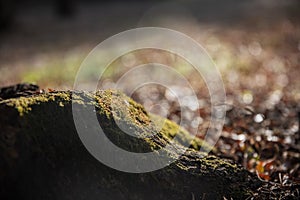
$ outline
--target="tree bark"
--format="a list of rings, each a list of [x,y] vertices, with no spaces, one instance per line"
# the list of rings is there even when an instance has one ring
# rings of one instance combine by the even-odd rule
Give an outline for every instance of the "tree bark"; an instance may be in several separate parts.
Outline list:
[[[0,199],[105,199],[109,200],[116,199],[217,199],[227,198],[246,199],[261,183],[255,176],[246,170],[230,161],[203,154],[198,151],[205,143],[199,139],[189,140],[190,135],[174,123],[156,116],[150,117],[143,107],[119,92],[107,90],[95,93],[79,92],[74,93],[67,91],[31,94],[27,96],[5,99],[0,101]],[[72,99],[75,104],[80,105],[83,109],[88,105],[94,106],[99,123],[106,135],[114,144],[125,150],[136,152],[146,152],[159,149],[171,142],[175,149],[183,149],[184,142],[188,141],[191,145],[189,149],[174,162],[161,169],[146,173],[126,173],[111,168],[101,163],[88,152],[80,140],[74,124],[72,113]],[[146,135],[145,137],[138,138],[125,134],[118,127],[119,123],[129,125],[138,133]],[[164,121],[162,129],[157,130],[151,125]],[[172,143],[171,141],[177,133],[180,139]],[[176,156],[178,151],[168,152],[170,156]],[[153,137],[147,137],[148,132],[155,133]],[[118,110],[112,110],[112,102]]]

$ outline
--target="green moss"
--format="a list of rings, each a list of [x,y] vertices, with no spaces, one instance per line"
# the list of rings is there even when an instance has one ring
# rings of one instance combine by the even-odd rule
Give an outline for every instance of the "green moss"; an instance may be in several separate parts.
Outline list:
[[[17,109],[20,115],[21,116],[22,116],[32,110],[31,106],[32,107],[34,105],[38,105],[42,103],[51,102],[69,102],[71,98],[70,97],[70,93],[66,92],[59,92],[55,93],[46,93],[32,96],[15,98],[9,99],[1,102],[9,106],[14,107]]]
[[[155,135],[167,141],[171,141],[176,136],[176,142],[187,147],[190,146],[195,150],[199,150],[201,146],[209,148],[209,145],[198,138],[191,136],[188,132],[181,128],[176,124],[168,120],[152,114],[148,114],[142,105],[137,103],[119,91],[111,90],[107,90],[103,91],[99,91],[95,93],[71,92],[70,91],[46,93],[32,96],[8,99],[3,101],[7,105],[16,108],[20,116],[22,116],[32,110],[32,107],[49,102],[56,104],[61,107],[72,103],[72,98],[74,103],[81,105],[94,105],[96,108],[99,115],[104,116],[109,120],[113,119],[118,123],[124,124],[130,126],[135,125],[134,131],[142,138],[143,138],[152,149],[156,149],[163,148],[163,146],[153,143],[151,137]],[[119,134],[122,134],[121,130]]]
[[[16,108],[20,116],[22,116],[32,110],[32,107],[45,103],[50,102],[54,103],[61,107],[72,103],[72,97],[74,103],[81,105],[93,105],[95,106],[100,117],[105,117],[107,121],[111,120],[115,121],[110,128],[106,128],[109,137],[113,137],[117,144],[126,149],[133,151],[138,151],[138,149],[147,151],[160,149],[170,142],[183,145],[185,147],[189,147],[195,150],[200,150],[201,147],[211,149],[209,145],[200,139],[191,135],[185,130],[173,122],[155,115],[147,113],[143,106],[137,103],[119,91],[108,90],[92,93],[85,93],[79,92],[75,93],[67,92],[54,92],[25,97],[15,98],[3,101],[7,105]],[[139,140],[131,136],[126,136],[127,134],[122,131],[117,129],[117,124],[122,124],[131,128],[133,124],[135,129],[131,129],[141,138]],[[205,158],[202,162],[204,161],[214,169],[218,166],[225,164],[235,168],[236,166],[220,160],[216,163],[214,159]],[[134,148],[133,144],[138,144]],[[138,140],[140,141],[131,142],[134,140]],[[126,142],[122,144],[125,140]]]

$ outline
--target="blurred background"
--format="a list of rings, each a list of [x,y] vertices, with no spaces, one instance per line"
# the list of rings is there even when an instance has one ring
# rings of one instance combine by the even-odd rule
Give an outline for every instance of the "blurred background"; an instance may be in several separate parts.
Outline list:
[[[0,0],[0,87],[22,82],[34,82],[43,88],[62,89],[72,89],[77,70],[84,59],[93,48],[105,39],[118,33],[133,28],[147,26],[157,26],[169,28],[183,32],[197,41],[205,48],[216,64],[221,73],[227,93],[227,112],[226,123],[220,140],[217,145],[218,152],[216,154],[234,159],[248,169],[259,174],[261,178],[279,182],[300,181],[299,115],[300,85],[300,0],[197,0],[176,0],[172,1],[156,0],[149,1],[127,0],[30,0],[26,1],[16,0]],[[188,79],[198,95],[200,108],[195,109],[185,89],[175,83],[173,90],[177,90],[180,98],[184,98],[186,110],[181,114],[180,106],[167,89],[157,85],[141,87],[131,96],[150,111],[178,122],[183,118],[190,123],[182,125],[188,130],[199,129],[198,136],[204,138],[210,119],[210,99],[205,83],[200,76],[195,75],[193,67],[180,58],[169,53],[148,49],[126,54],[115,61],[105,73],[105,77],[100,83],[103,89],[112,87],[119,77],[132,67],[153,61],[175,67]],[[95,78],[92,70],[86,74],[87,78]]]
[[[149,26],[160,26],[178,30],[190,36],[201,44],[213,58],[219,68],[225,73],[230,72],[232,82],[238,75],[230,71],[239,69],[246,70],[272,70],[267,63],[277,63],[274,67],[277,71],[283,68],[287,71],[289,67],[297,65],[300,45],[299,34],[299,20],[300,6],[299,0],[256,0],[252,1],[242,0],[226,0],[220,2],[216,0],[198,0],[151,1],[91,0],[30,0],[26,1],[16,0],[0,0],[0,85],[2,86],[24,81],[35,82],[44,87],[65,88],[71,88],[78,68],[85,57],[95,46],[107,38],[122,31],[136,27]],[[281,76],[280,81],[284,84],[288,78],[284,73],[278,72]],[[257,75],[258,79],[264,81],[267,77]]]

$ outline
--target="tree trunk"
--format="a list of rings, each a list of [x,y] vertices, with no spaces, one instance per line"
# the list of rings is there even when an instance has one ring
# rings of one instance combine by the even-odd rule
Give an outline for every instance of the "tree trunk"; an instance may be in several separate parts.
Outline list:
[[[20,97],[0,99],[0,199],[92,199],[177,199],[218,199],[225,198],[246,199],[261,183],[257,178],[246,170],[230,161],[203,154],[198,151],[201,146],[208,146],[199,139],[192,139],[188,133],[172,122],[147,113],[143,107],[119,92],[107,90],[94,93],[77,92],[73,94],[69,91],[31,94]],[[145,152],[158,150],[171,143],[176,150],[167,152],[170,157],[178,157],[176,161],[161,169],[145,173],[129,173],[116,170],[101,163],[90,154],[82,143],[77,133],[72,114],[72,98],[73,103],[84,109],[88,106],[94,106],[97,114],[98,121],[105,134],[113,143],[121,148],[131,152]],[[129,136],[117,127],[124,124],[133,128],[135,132],[145,136],[141,137]],[[180,156],[178,154],[187,140],[191,144],[190,148]],[[153,125],[164,122],[162,127],[158,130]],[[171,142],[174,136],[179,136],[175,142]],[[148,133],[155,134],[150,137]],[[117,111],[111,108],[116,107]]]

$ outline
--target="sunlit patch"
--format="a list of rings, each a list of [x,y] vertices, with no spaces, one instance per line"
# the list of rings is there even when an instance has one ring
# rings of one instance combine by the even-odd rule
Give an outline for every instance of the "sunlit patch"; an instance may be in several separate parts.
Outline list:
[[[168,114],[168,109],[163,106],[164,105],[158,104],[153,104],[155,105],[151,105],[151,106],[147,108],[146,106],[145,108],[148,112],[156,114],[161,116],[165,118],[167,117],[169,113]]]
[[[256,41],[251,43],[248,45],[248,50],[251,55],[255,56],[259,56],[261,54],[262,50],[262,48],[259,42]]]
[[[255,140],[258,142],[260,142],[262,139],[263,138],[259,135],[255,137]]]
[[[284,87],[288,85],[289,81],[289,80],[286,74],[281,74],[277,77],[276,81],[277,79],[277,84],[282,87]]]
[[[281,58],[277,57],[274,58],[270,60],[265,61],[263,65],[264,65],[264,66],[267,70],[272,71],[276,73],[281,73],[286,72],[285,66],[283,60]]]
[[[184,98],[183,96],[182,103],[183,101],[183,106],[185,106],[189,108],[190,110],[195,111],[197,108],[198,110],[198,102],[195,102],[193,96],[185,96]]]
[[[287,144],[291,144],[293,140],[292,140],[291,136],[286,136],[284,139],[284,143]]]
[[[232,139],[240,141],[245,141],[246,140],[246,136],[243,134],[238,134],[232,133]]]
[[[291,135],[297,133],[299,130],[299,124],[295,124],[292,126],[291,127],[289,130],[289,131]]]
[[[251,92],[249,91],[245,91],[242,95],[242,99],[243,103],[247,104],[251,104],[253,100],[253,96]]]
[[[207,45],[205,46],[209,49],[207,50],[214,52],[219,50],[221,45],[219,39],[215,37],[210,37],[207,41]]]
[[[192,120],[191,125],[193,128],[198,128],[199,125],[203,123],[203,118],[202,118],[198,116],[197,118],[196,116],[196,118]]]
[[[259,123],[263,122],[264,118],[265,117],[261,114],[256,114],[254,117],[254,121],[257,123]]]
[[[263,74],[256,74],[255,77],[255,84],[256,82],[257,86],[262,87],[266,85],[267,81],[267,77]]]
[[[239,75],[238,74],[235,70],[230,70],[232,71],[228,71],[228,81],[233,84],[237,84],[238,82]]]
[[[166,89],[165,94],[166,99],[170,101],[175,101],[177,98],[176,94],[171,90],[170,89]]]
[[[107,79],[103,81],[102,84],[102,88],[105,89],[110,89],[115,87],[115,83],[111,80],[109,79]]]
[[[267,101],[266,105],[268,108],[272,108],[274,105],[278,104],[282,97],[282,95],[283,95],[281,90],[274,90],[276,91],[272,92]]]
[[[248,57],[249,55],[249,53],[248,49],[245,45],[241,45],[237,48],[239,49],[239,53],[240,53],[242,57]]]
[[[127,67],[131,67],[135,65],[136,63],[136,58],[134,54],[133,53],[129,53],[121,57],[121,61],[124,66]]]

